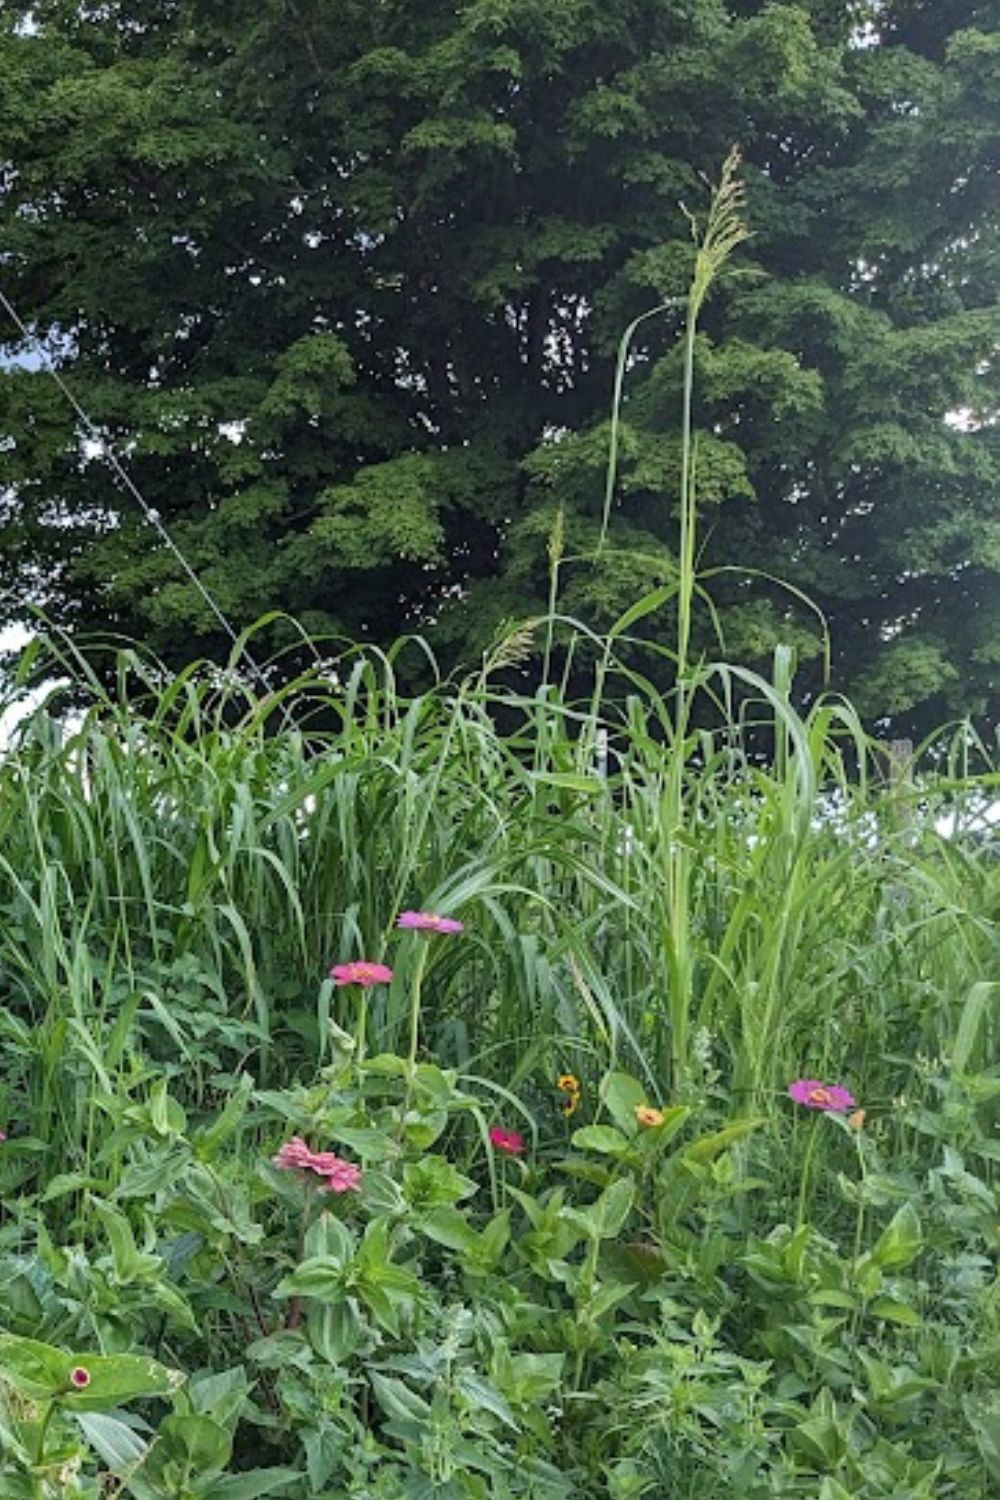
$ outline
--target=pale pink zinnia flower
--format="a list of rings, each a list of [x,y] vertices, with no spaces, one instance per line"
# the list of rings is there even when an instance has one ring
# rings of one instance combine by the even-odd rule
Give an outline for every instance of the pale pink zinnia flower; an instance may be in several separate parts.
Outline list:
[[[519,1132],[498,1127],[492,1127],[489,1132],[490,1142],[497,1151],[505,1155],[518,1156],[524,1152],[525,1146],[524,1139]]]
[[[361,1170],[355,1165],[339,1158],[326,1174],[327,1185],[331,1191],[338,1194],[359,1189],[361,1181]]]
[[[272,1159],[275,1166],[280,1169],[311,1173],[322,1179],[329,1190],[338,1193],[358,1189],[361,1179],[361,1171],[357,1166],[342,1159],[333,1152],[313,1152],[302,1138],[296,1136],[284,1144]]]
[[[464,931],[464,924],[456,919],[430,912],[404,911],[397,917],[396,926],[401,929],[446,934],[455,934]]]
[[[368,988],[378,984],[388,984],[393,978],[393,970],[384,964],[367,961],[352,961],[347,963],[333,966],[329,972],[337,986],[358,985]]]
[[[845,1088],[839,1085],[828,1085],[813,1079],[799,1079],[788,1086],[788,1093],[793,1101],[808,1108],[829,1112],[843,1113],[853,1108],[856,1102],[854,1096]]]
[[[283,1144],[272,1160],[275,1167],[282,1169],[295,1169],[304,1170],[310,1167],[313,1153],[301,1137],[296,1136]]]

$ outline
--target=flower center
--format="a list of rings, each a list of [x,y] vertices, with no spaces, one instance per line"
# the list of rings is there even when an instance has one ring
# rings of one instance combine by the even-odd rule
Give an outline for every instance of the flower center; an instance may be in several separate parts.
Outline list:
[[[818,1087],[811,1090],[808,1096],[810,1103],[818,1105],[827,1105],[831,1103],[832,1097],[829,1089],[825,1087]]]

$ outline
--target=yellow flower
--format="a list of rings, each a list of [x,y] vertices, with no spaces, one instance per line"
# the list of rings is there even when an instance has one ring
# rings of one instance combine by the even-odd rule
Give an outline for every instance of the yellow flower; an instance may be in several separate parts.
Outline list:
[[[564,1115],[568,1117],[575,1113],[579,1106],[581,1101],[582,1088],[579,1080],[574,1074],[566,1073],[557,1077],[555,1085],[558,1090],[566,1095],[562,1108]]]
[[[645,1128],[653,1128],[663,1124],[665,1116],[662,1110],[648,1105],[636,1105],[634,1111],[636,1119],[639,1125]]]

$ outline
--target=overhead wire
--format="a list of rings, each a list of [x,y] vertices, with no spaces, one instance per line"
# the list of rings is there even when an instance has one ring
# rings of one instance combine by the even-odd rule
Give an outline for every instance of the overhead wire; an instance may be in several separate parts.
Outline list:
[[[40,337],[27,326],[0,286],[0,304],[27,343],[38,355],[42,369],[50,376],[81,422],[87,434],[97,446],[99,456],[106,461],[122,487],[139,506],[147,523],[153,527],[237,650],[242,655],[256,680],[268,694],[272,691],[265,674],[223,610],[188,560],[154,508],[147,501],[108,440],[77,398],[50,357]]]

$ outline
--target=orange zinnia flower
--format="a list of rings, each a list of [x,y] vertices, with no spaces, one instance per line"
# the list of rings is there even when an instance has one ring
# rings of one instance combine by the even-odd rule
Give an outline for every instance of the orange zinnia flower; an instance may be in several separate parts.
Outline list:
[[[642,1128],[653,1128],[663,1124],[665,1116],[662,1110],[648,1105],[636,1105],[634,1111],[637,1122]]]

